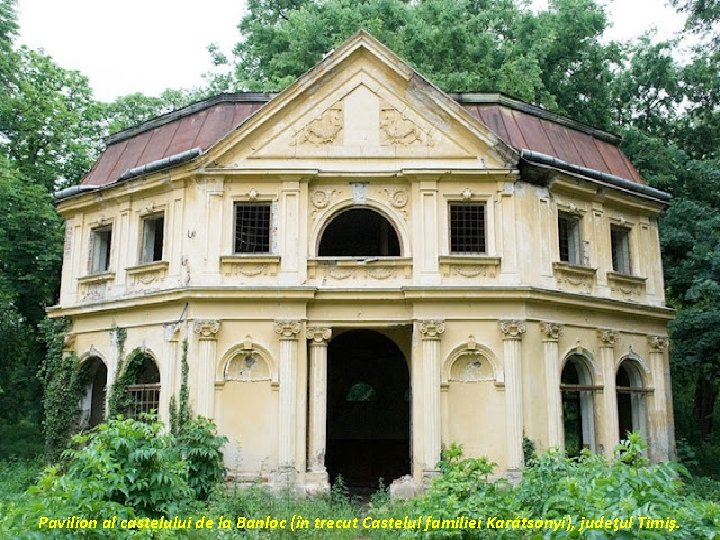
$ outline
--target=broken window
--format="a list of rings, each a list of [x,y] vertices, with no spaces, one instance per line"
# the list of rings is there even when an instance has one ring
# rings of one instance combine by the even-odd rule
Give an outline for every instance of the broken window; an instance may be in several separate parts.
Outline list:
[[[575,354],[568,357],[561,375],[561,392],[565,450],[568,457],[577,457],[584,448],[594,450],[594,412],[592,378],[585,359],[582,355]]]
[[[127,393],[131,403],[130,408],[127,413],[129,417],[137,418],[143,413],[157,412],[159,408],[160,386],[160,374],[157,366],[151,356],[145,354],[139,367],[135,379],[135,384],[127,385]]]
[[[450,253],[455,254],[482,254],[486,253],[485,203],[450,203],[449,209],[450,213]]]
[[[580,219],[577,215],[562,213],[558,213],[558,227],[559,255],[560,261],[566,262],[570,264],[578,265],[582,265],[581,246]]]
[[[164,214],[157,214],[145,217],[142,221],[142,228],[143,232],[140,259],[139,263],[146,263],[163,260],[164,224]]]
[[[389,221],[378,212],[367,208],[354,208],[342,212],[333,217],[322,234],[318,251],[318,256],[341,256],[356,257],[379,256],[400,256],[399,240],[396,231]]]
[[[234,253],[270,253],[271,207],[270,203],[250,203],[240,202],[235,204],[235,226]]]
[[[110,262],[112,231],[111,226],[106,226],[93,229],[91,235],[91,264],[90,273],[99,273],[108,271],[110,268]]]
[[[611,241],[612,261],[613,271],[626,274],[631,274],[630,248],[630,244],[629,240],[630,232],[628,228],[616,226],[611,226]]]

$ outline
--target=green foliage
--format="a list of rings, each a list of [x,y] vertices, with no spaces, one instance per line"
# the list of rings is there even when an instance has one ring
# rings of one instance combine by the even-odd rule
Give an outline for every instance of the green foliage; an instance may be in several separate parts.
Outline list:
[[[115,381],[112,387],[110,396],[108,400],[108,416],[111,417],[120,414],[126,414],[133,405],[133,401],[127,392],[127,387],[136,382],[138,374],[148,354],[140,347],[133,349],[125,360],[126,361],[118,363],[118,369]]]
[[[215,425],[213,421],[203,417],[197,417],[183,424],[177,437],[178,446],[182,457],[188,468],[188,483],[194,494],[196,500],[206,500],[214,487],[224,479],[226,471],[223,462],[221,448],[227,441],[226,437],[217,435]]]

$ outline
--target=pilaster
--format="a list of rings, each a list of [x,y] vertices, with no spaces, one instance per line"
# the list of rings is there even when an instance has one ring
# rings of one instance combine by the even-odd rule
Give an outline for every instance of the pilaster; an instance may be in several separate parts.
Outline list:
[[[670,457],[671,450],[670,421],[671,411],[668,410],[667,389],[666,381],[668,377],[669,365],[666,359],[666,354],[668,347],[668,338],[664,336],[648,336],[648,341],[650,353],[650,365],[654,384],[653,407],[651,412],[650,423],[652,427],[652,436],[654,440],[652,446],[654,453],[654,461],[667,461]]]
[[[540,327],[542,334],[545,377],[548,430],[548,447],[553,448],[564,448],[562,417],[562,405],[560,388],[561,380],[561,361],[559,357],[559,348],[558,344],[561,333],[561,325],[553,322],[541,322]]]
[[[525,320],[500,320],[499,327],[502,334],[504,355],[506,415],[507,459],[508,473],[519,472],[524,463],[522,447],[523,429],[522,386],[521,351],[521,343],[523,335],[526,331]]]
[[[198,376],[197,414],[203,416],[210,418],[214,418],[214,387],[216,356],[217,335],[220,329],[221,323],[217,320],[196,320],[193,329],[199,341]]]
[[[164,323],[164,347],[161,365],[161,382],[159,406],[159,416],[166,426],[170,426],[169,419],[169,408],[171,396],[175,395],[176,374],[177,366],[177,352],[180,333],[180,322]]]
[[[332,333],[331,328],[321,327],[311,327],[306,330],[306,337],[309,341],[310,365],[309,396],[308,471],[305,482],[312,485],[313,489],[325,491],[329,488],[328,477],[324,462],[326,450],[327,387],[327,345]]]
[[[614,353],[614,349],[619,337],[618,333],[613,330],[602,329],[597,331],[600,353],[600,362],[603,375],[603,440],[604,452],[608,459],[612,457],[614,448],[619,441],[619,431],[616,388],[616,375]]]
[[[423,378],[421,390],[423,394],[424,413],[423,418],[423,430],[424,434],[423,443],[423,475],[432,476],[436,471],[437,464],[440,460],[441,442],[441,413],[440,390],[440,371],[441,367],[440,348],[440,339],[445,330],[445,322],[441,320],[420,320],[418,324],[418,329],[422,342],[423,366]]]
[[[294,482],[295,474],[296,426],[297,417],[296,410],[297,354],[298,335],[301,329],[301,321],[293,320],[275,320],[274,325],[274,332],[279,335],[280,345],[279,372],[279,413],[278,464],[282,478],[278,478],[277,483],[290,484]]]

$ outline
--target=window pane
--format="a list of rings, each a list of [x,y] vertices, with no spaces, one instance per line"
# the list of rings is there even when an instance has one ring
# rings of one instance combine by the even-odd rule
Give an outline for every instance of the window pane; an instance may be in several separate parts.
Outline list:
[[[559,252],[560,260],[572,264],[582,264],[580,254],[581,250],[580,225],[580,220],[575,216],[560,213],[558,217],[558,230]]]
[[[486,249],[485,242],[485,204],[478,204],[451,203],[450,208],[450,253],[485,253]]]
[[[270,204],[255,204],[237,203],[235,207],[236,214],[234,252],[237,253],[270,253]]]
[[[611,231],[612,264],[614,271],[627,274],[631,273],[630,255],[629,246],[629,230],[625,228],[612,226]]]
[[[163,248],[164,224],[164,216],[154,216],[143,219],[143,241],[140,262],[142,263],[162,260]]]
[[[93,229],[92,236],[92,244],[91,249],[92,253],[91,264],[91,273],[105,272],[110,269],[111,239],[111,228]]]

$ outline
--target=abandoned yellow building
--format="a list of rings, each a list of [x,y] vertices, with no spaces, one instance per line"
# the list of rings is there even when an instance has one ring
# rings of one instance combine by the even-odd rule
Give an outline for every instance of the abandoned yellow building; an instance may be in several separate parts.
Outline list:
[[[564,447],[571,455],[583,448],[608,454],[627,431],[638,430],[648,437],[652,461],[672,458],[674,444],[666,327],[673,312],[665,307],[657,220],[670,197],[648,186],[619,149],[617,137],[500,94],[448,94],[440,91],[367,33],[359,32],[279,94],[241,93],[215,96],[109,137],[104,151],[81,185],[57,193],[57,209],[67,222],[61,296],[50,315],[71,317],[73,325],[65,348],[90,366],[92,379],[82,406],[84,424],[94,425],[103,418],[110,387],[127,365],[128,351],[143,351],[135,383],[127,388],[136,405],[128,413],[155,408],[166,421],[171,396],[178,396],[185,343],[193,412],[213,418],[227,439],[225,463],[236,478],[280,484],[290,481],[307,490],[325,489],[338,473],[351,485],[368,486],[410,475],[418,485],[434,474],[444,444],[461,443],[467,456],[488,456],[505,475],[522,467],[524,436],[541,449]]]

